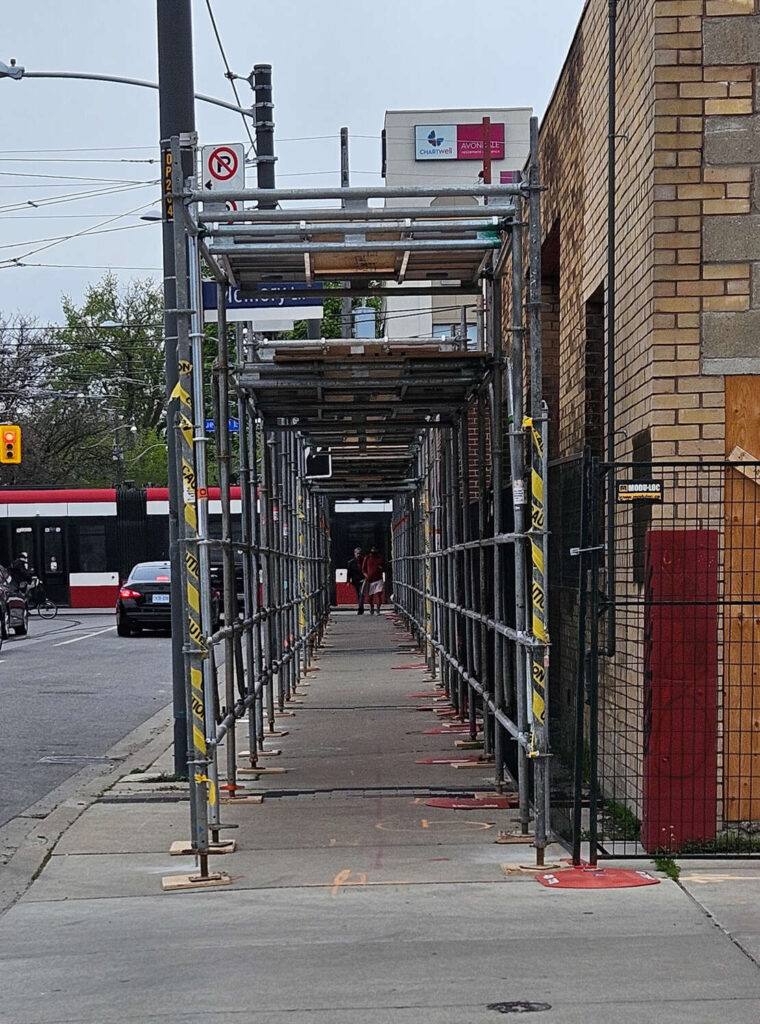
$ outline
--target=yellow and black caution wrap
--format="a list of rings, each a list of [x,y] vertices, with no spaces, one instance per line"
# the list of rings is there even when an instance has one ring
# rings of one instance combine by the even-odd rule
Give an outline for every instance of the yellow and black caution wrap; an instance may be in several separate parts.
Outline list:
[[[191,707],[187,710],[191,716],[194,753],[194,760],[206,760],[207,754],[205,719],[205,705],[201,662],[207,653],[201,621],[199,570],[199,561],[193,549],[197,536],[196,482],[193,436],[193,415],[191,395],[192,383],[192,363],[183,359],[179,364],[179,379],[171,396],[179,401],[178,421],[179,425],[179,452],[182,475],[182,515],[184,522],[183,533],[185,602],[187,618],[187,632],[190,648],[190,681]],[[201,772],[194,777],[198,784],[206,780]]]
[[[547,640],[543,540],[545,524],[543,462],[543,440],[532,419],[526,418],[523,425],[531,430],[531,519],[530,534],[532,569],[532,635],[537,644],[532,651],[531,663],[533,732],[532,745],[535,749],[535,726],[546,727],[546,677],[545,656]]]

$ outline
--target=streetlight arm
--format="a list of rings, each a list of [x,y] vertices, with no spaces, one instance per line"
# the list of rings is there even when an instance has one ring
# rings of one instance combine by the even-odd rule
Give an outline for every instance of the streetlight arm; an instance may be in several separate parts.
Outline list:
[[[28,71],[21,66],[16,65],[10,66],[0,62],[0,78],[7,77],[17,80],[24,78],[44,78],[90,80],[129,85],[156,90],[160,88],[157,83],[126,77],[92,73],[48,71]],[[214,105],[248,116],[253,117],[253,110],[205,94],[195,93],[195,99]]]

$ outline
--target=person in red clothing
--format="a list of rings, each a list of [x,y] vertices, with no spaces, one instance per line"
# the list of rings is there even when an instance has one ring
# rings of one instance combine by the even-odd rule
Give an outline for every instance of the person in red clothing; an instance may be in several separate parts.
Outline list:
[[[376,547],[372,546],[362,565],[362,571],[366,582],[364,591],[371,615],[375,613],[380,614],[384,585],[384,562],[382,556]]]

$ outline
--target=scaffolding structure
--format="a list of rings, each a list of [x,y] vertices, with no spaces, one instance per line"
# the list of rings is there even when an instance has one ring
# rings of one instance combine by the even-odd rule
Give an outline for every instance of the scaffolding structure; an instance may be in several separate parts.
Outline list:
[[[499,185],[214,191],[213,206],[194,180],[181,181],[182,151],[192,140],[171,139],[175,265],[189,267],[189,288],[178,275],[177,301],[179,373],[176,423],[181,517],[192,849],[199,859],[199,879],[208,880],[208,855],[221,848],[220,790],[239,800],[235,721],[247,717],[249,770],[256,769],[266,735],[274,734],[276,714],[285,711],[320,644],[329,613],[330,575],[329,504],[338,498],[377,497],[393,500],[393,601],[475,742],[480,736],[499,789],[516,780],[523,834],[535,817],[534,843],[540,865],[548,838],[549,760],[546,684],[549,650],[546,601],[546,409],[541,394],[540,211],[537,121],[532,120],[530,172],[525,180]],[[230,284],[244,297],[269,282],[289,282],[289,295],[310,294],[315,282],[342,282],[325,294],[344,297],[377,295],[478,296],[480,336],[473,351],[458,339],[266,341],[238,325],[232,361],[225,303]],[[212,376],[218,469],[222,498],[222,537],[209,536],[201,265],[217,282],[218,347]],[[216,547],[222,557],[224,626],[212,633],[210,555]],[[307,477],[306,450],[330,450],[333,473],[326,480]],[[236,475],[241,487],[241,531],[234,531],[230,484]],[[224,689],[220,699],[216,671],[220,647],[224,649]],[[503,324],[503,292],[511,289],[511,323]],[[239,441],[231,443],[229,416],[239,418]],[[224,786],[216,757],[225,738]],[[456,205],[463,196],[478,198],[480,207]],[[408,203],[404,207],[372,204],[389,199]]]

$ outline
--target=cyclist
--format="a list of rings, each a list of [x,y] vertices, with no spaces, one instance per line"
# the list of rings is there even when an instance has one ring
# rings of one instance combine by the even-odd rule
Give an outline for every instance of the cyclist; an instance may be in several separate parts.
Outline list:
[[[28,556],[26,552],[20,552],[18,556],[14,559],[9,568],[9,572],[12,586],[17,591],[21,590],[23,584],[29,584],[33,578],[33,573],[28,563]]]

